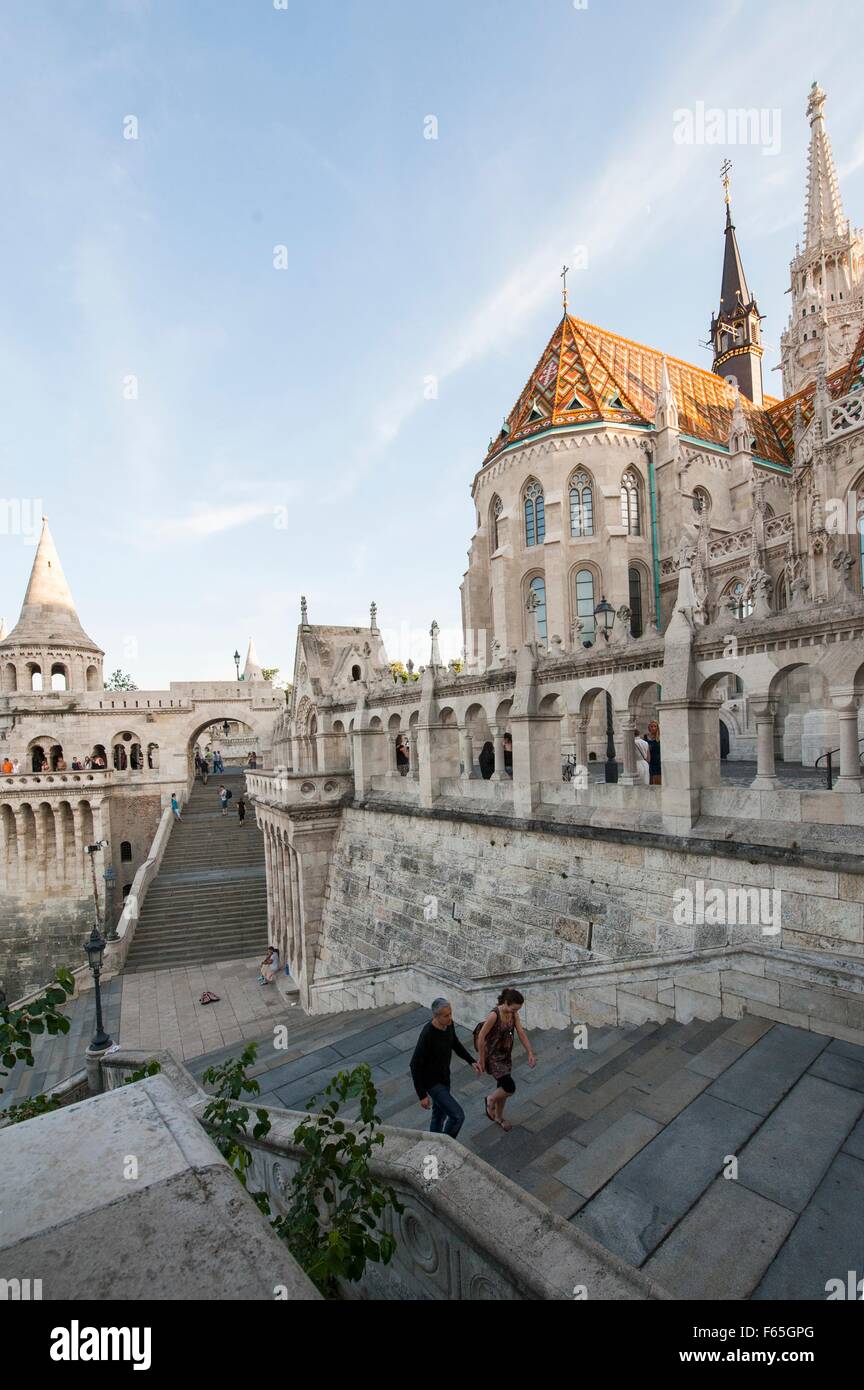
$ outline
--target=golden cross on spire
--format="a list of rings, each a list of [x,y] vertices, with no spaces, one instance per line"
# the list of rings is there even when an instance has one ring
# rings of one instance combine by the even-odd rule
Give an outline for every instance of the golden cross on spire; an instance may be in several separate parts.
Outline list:
[[[566,281],[566,277],[569,271],[569,267],[565,264],[562,269],[561,276],[563,284],[563,289],[562,293],[563,297],[563,304],[565,315],[567,311],[568,301]]]
[[[728,206],[730,202],[729,188],[730,186],[730,175],[732,164],[730,160],[726,159],[721,168],[721,181],[724,187],[725,201]]]

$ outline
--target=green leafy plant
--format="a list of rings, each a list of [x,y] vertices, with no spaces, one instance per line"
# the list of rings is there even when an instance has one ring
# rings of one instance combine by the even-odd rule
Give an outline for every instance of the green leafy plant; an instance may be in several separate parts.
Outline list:
[[[123,1084],[128,1085],[157,1074],[161,1072],[161,1064],[157,1059],[152,1059],[140,1069],[135,1071],[125,1078]]]
[[[255,1062],[257,1055],[257,1045],[250,1042],[238,1058],[229,1059],[220,1066],[208,1068],[203,1075],[204,1085],[216,1087],[216,1094],[204,1109],[203,1120],[219,1150],[242,1184],[248,1191],[247,1175],[252,1162],[251,1150],[241,1141],[246,1137],[250,1113],[248,1106],[235,1104],[243,1094],[260,1095],[260,1086],[256,1079],[247,1076],[247,1071]],[[264,1138],[272,1127],[267,1110],[259,1109],[256,1113],[256,1122],[252,1131],[252,1138]],[[270,1215],[269,1200],[264,1192],[249,1192],[264,1215]]]
[[[8,1120],[10,1125],[21,1123],[37,1116],[55,1111],[61,1107],[62,1102],[57,1098],[41,1093],[11,1106],[5,1111],[0,1112],[0,1120]]]
[[[32,1035],[67,1033],[70,1027],[69,1020],[59,1011],[75,988],[73,976],[68,969],[62,968],[57,970],[53,981],[39,996],[16,1009],[5,1003],[0,1008],[0,1076],[6,1077],[17,1062],[22,1061],[28,1066],[33,1066]]]
[[[137,685],[132,680],[131,676],[118,668],[108,676],[104,683],[105,690],[126,690],[133,691],[138,689]]]
[[[321,1094],[326,1101],[318,1114],[311,1114],[294,1129],[294,1141],[306,1151],[293,1178],[288,1211],[272,1223],[275,1229],[322,1294],[334,1296],[337,1278],[359,1281],[369,1261],[388,1264],[396,1248],[393,1236],[380,1230],[380,1222],[388,1207],[400,1214],[403,1209],[394,1190],[376,1179],[369,1168],[374,1149],[384,1142],[376,1109],[377,1097],[369,1066],[364,1062],[349,1072],[339,1072]],[[352,1129],[337,1116],[344,1102],[360,1098],[359,1123]],[[310,1110],[320,1097],[314,1095],[307,1104]]]

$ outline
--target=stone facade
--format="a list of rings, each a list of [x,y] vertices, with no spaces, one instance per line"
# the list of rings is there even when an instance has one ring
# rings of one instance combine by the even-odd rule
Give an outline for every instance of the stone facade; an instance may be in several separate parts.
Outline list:
[[[19,622],[0,644],[0,976],[9,999],[45,982],[57,965],[78,965],[85,928],[92,927],[95,913],[90,862],[83,850],[88,843],[104,842],[94,859],[101,914],[115,921],[138,869],[145,863],[163,811],[174,793],[185,803],[194,776],[193,747],[213,730],[215,748],[222,725],[227,722],[235,744],[242,728],[249,732],[249,748],[263,765],[272,759],[272,730],[284,706],[283,694],[263,679],[251,642],[242,681],[171,683],[167,691],[116,691],[103,688],[101,649],[83,631],[46,521],[39,542]],[[110,867],[115,875],[113,891],[107,888],[104,874]],[[73,771],[72,762],[91,764]]]

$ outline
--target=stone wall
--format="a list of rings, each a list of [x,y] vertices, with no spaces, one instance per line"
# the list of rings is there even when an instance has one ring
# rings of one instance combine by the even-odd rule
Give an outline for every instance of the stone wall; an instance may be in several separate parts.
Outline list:
[[[327,883],[315,981],[335,975],[416,964],[451,970],[469,979],[578,963],[592,956],[609,960],[768,941],[771,945],[864,957],[864,875],[789,863],[790,853],[751,845],[747,851],[694,838],[691,850],[670,836],[568,825],[547,830],[485,824],[469,814],[424,814],[415,808],[377,810],[370,806],[344,808]],[[764,900],[772,912],[776,901],[783,933],[762,933],[768,922],[676,922],[676,891],[689,888],[694,894],[733,889],[779,890],[779,899]]]
[[[123,888],[132,884],[135,874],[147,858],[162,814],[161,798],[158,792],[151,789],[150,794],[134,791],[110,797],[110,813],[112,864],[118,876],[113,901],[113,917],[118,918],[123,907]],[[132,860],[121,860],[121,845],[125,841],[131,845]]]
[[[83,942],[94,924],[94,905],[92,893],[66,886],[60,895],[25,901],[16,895],[0,889],[0,981],[9,1000],[13,1001],[49,982],[57,966],[76,967],[84,961]]]

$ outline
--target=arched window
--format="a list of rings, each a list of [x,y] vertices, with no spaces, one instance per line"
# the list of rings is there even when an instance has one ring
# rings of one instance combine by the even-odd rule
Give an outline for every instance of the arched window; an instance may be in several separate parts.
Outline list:
[[[51,687],[52,691],[65,691],[69,689],[67,668],[61,663],[54,663],[51,668]]]
[[[30,680],[30,688],[32,692],[42,692],[43,688],[43,681],[41,668],[38,664],[30,663],[27,668]]]
[[[86,686],[88,691],[95,691],[98,687],[98,670],[96,666],[88,666],[86,674]]]
[[[4,693],[12,693],[17,691],[17,670],[13,662],[8,662],[4,669],[2,686]]]
[[[361,678],[361,670],[360,666],[356,664],[352,666],[351,677],[352,681],[359,681]]]
[[[621,511],[621,523],[630,535],[637,535],[641,534],[639,483],[636,473],[631,469],[627,469],[622,477],[620,493]]]
[[[764,516],[766,520],[774,518],[775,514],[773,507],[769,504],[766,504],[764,511]]]
[[[596,633],[596,622],[594,614],[595,602],[595,590],[594,575],[591,570],[584,569],[577,572],[575,579],[575,604],[577,617],[582,623],[582,628],[576,639],[582,646],[589,647],[594,644]]]
[[[525,490],[524,501],[526,544],[529,547],[543,543],[545,538],[545,522],[544,499],[542,488],[538,482],[532,481]]]
[[[711,499],[710,495],[706,489],[702,487],[695,487],[692,500],[693,508],[697,515],[709,514],[711,510]]]
[[[642,578],[640,570],[636,567],[630,567],[629,572],[629,604],[631,611],[631,635],[637,638],[641,636],[644,629],[642,595]]]
[[[536,576],[530,580],[529,589],[532,595],[536,595],[537,606],[536,611],[536,621],[538,637],[543,642],[547,642],[547,617],[545,579],[541,576]],[[533,632],[529,624],[529,635],[533,636]]]
[[[742,620],[750,616],[753,611],[753,604],[752,597],[746,592],[744,583],[740,580],[735,580],[726,588],[726,600],[729,607],[735,606],[734,610],[738,619]]]
[[[496,495],[493,499],[490,508],[490,539],[491,553],[495,554],[500,547],[498,521],[503,511],[503,503],[500,497]]]
[[[121,862],[130,862],[132,859],[132,847],[131,842],[126,841],[122,841],[120,847],[120,856]]]
[[[775,591],[775,610],[779,612],[785,610],[788,605],[788,600],[787,583],[785,571],[782,571],[777,581]]]
[[[573,476],[570,483],[570,526],[571,536],[575,538],[593,535],[593,497],[591,480],[583,470]]]
[[[147,765],[149,769],[154,770],[159,769],[159,746],[155,743],[149,743],[147,749]]]

